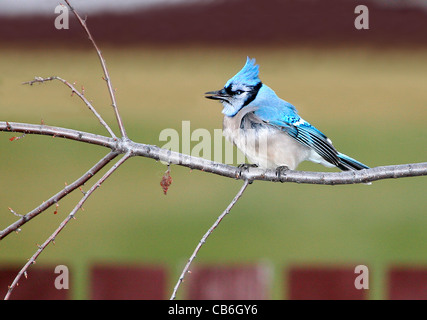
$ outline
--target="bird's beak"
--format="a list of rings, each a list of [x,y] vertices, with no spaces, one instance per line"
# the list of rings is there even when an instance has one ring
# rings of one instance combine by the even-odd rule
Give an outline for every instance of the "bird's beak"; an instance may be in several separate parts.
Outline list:
[[[216,100],[224,101],[228,102],[229,100],[227,99],[231,96],[223,89],[220,90],[207,92],[204,94],[206,95],[205,98]]]

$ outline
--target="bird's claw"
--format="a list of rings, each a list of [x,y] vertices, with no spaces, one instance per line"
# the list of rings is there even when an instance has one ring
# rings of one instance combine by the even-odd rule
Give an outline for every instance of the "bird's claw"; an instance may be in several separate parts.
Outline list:
[[[253,164],[243,163],[244,164],[239,164],[238,167],[239,169],[243,169],[247,170],[251,167],[258,167],[258,165],[257,164]]]
[[[253,164],[243,163],[244,164],[240,164],[236,167],[239,169],[238,175],[239,179],[242,175],[243,171],[248,171],[250,167],[254,168],[259,166],[257,164]]]
[[[280,166],[276,168],[276,176],[279,181],[281,180],[281,176],[283,171],[287,171],[290,170],[289,167],[285,166]]]

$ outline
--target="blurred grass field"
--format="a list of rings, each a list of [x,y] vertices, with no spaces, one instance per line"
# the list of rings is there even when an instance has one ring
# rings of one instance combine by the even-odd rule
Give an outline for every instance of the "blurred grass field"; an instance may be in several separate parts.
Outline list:
[[[107,48],[102,49],[117,93],[118,104],[129,135],[134,141],[160,145],[159,134],[165,128],[181,129],[181,120],[191,120],[191,130],[206,127],[211,133],[222,125],[221,105],[203,98],[203,92],[218,89],[243,66],[247,55],[255,57],[260,65],[260,77],[284,99],[296,105],[301,115],[328,135],[339,150],[371,166],[423,162],[427,160],[427,50],[388,50],[352,48],[201,48]],[[393,264],[427,265],[427,220],[426,177],[376,181],[373,185],[325,186],[257,182],[251,185],[242,198],[208,240],[197,256],[194,265],[208,263],[221,264],[264,262],[273,267],[272,295],[274,299],[286,298],[282,269],[297,264],[344,264],[354,266],[364,263],[370,267],[371,281],[368,296],[372,299],[386,298],[386,271]],[[182,267],[203,235],[238,191],[241,182],[174,166],[172,170],[173,183],[165,197],[159,184],[166,167],[150,159],[133,158],[122,167],[93,195],[56,240],[38,259],[38,264],[65,264],[71,269],[73,298],[87,298],[87,267],[94,262],[143,262],[167,267],[172,288]],[[108,122],[114,125],[114,117],[96,54],[91,50],[67,49],[3,48],[0,54],[0,120],[62,126],[103,134],[108,134],[81,101],[58,81],[29,87],[20,84],[35,77],[56,75],[84,86],[86,95]],[[11,206],[17,213],[26,213],[78,177],[109,151],[102,148],[56,138],[29,135],[17,141],[8,141],[14,134],[0,133],[0,225],[1,230],[17,219],[7,209]],[[56,216],[52,208],[24,226],[19,234],[12,234],[0,243],[0,264],[16,263],[23,265],[36,249],[36,243],[42,243],[66,216],[81,196],[78,191],[61,201]],[[298,169],[325,171],[324,167],[306,163]],[[177,298],[185,297],[185,282]],[[95,180],[91,180],[84,189],[88,189]]]

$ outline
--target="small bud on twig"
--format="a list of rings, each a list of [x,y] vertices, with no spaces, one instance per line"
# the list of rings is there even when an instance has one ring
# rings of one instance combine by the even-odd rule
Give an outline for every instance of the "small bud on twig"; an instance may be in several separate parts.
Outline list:
[[[22,135],[18,137],[16,136],[11,137],[9,140],[12,141],[19,140],[23,138],[24,136],[25,138],[25,133],[22,134]]]
[[[56,201],[55,205],[55,209],[54,214],[57,214],[58,213],[58,209],[59,205]]]
[[[19,217],[23,217],[23,215],[17,213],[10,207],[8,207],[9,211],[14,214],[14,215]]]
[[[80,185],[79,190],[83,193],[81,194],[86,195],[86,192],[84,191],[83,190],[81,186]]]

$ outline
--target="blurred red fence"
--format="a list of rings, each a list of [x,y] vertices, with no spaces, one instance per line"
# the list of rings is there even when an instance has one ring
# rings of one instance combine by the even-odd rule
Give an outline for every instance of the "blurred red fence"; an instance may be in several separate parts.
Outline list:
[[[98,44],[108,43],[119,46],[141,44],[185,45],[192,44],[231,46],[241,45],[260,46],[268,44],[283,45],[287,47],[291,45],[318,44],[327,46],[332,44],[345,45],[356,45],[371,44],[383,48],[384,45],[401,48],[426,46],[427,24],[427,11],[420,6],[404,4],[405,1],[387,1],[363,0],[314,0],[308,1],[260,0],[235,0],[233,1],[193,1],[176,5],[157,6],[121,12],[90,14],[88,18],[88,24]],[[70,18],[70,29],[58,30],[54,27],[54,22],[58,15],[54,13],[55,4],[52,8],[51,14],[46,16],[28,15],[14,16],[0,15],[0,45],[26,44],[32,47],[39,45],[45,48],[49,45],[88,45],[75,19]],[[360,3],[369,7],[370,24],[368,30],[357,30],[354,24],[356,18],[355,9]],[[400,5],[385,5],[386,2],[401,2]]]
[[[256,300],[271,299],[273,275],[272,270],[268,265],[260,264],[222,266],[216,265],[195,267],[186,277],[182,289],[182,298],[192,300],[208,300],[212,299],[225,300]],[[88,298],[96,300],[144,299],[151,300],[169,299],[171,287],[175,280],[170,277],[166,267],[136,264],[132,265],[116,264],[95,264],[89,268],[87,279]],[[312,299],[321,300],[360,300],[369,298],[369,290],[355,288],[355,280],[358,275],[352,267],[344,266],[294,266],[283,270],[283,298],[294,300],[308,300]],[[73,285],[72,269],[68,271],[70,289],[64,289],[58,288],[58,277],[62,275],[55,271],[55,265],[49,266],[36,266],[29,270],[27,278],[23,277],[11,295],[11,299],[20,300],[61,300],[72,299]],[[423,268],[402,267],[390,267],[386,276],[386,291],[384,295],[384,299],[427,299],[427,267]],[[0,266],[0,296],[4,297],[10,285],[19,270],[19,266]]]
[[[59,275],[54,272],[56,266],[45,267],[33,267],[28,273],[27,277],[22,276],[22,278],[18,283],[18,284],[13,291],[11,296],[11,300],[63,300],[70,299],[69,290],[57,290],[54,284],[57,276]],[[8,288],[18,273],[20,268],[16,266],[0,266],[0,294],[2,299],[6,295]],[[73,279],[69,279],[71,283]]]
[[[90,274],[90,298],[96,300],[113,300],[117,299],[136,300],[158,300],[165,299],[167,294],[166,288],[167,284],[166,279],[166,272],[163,268],[154,266],[144,266],[104,265],[99,264],[91,267]]]
[[[263,265],[240,265],[236,266],[207,266],[195,268],[188,277],[188,293],[187,298],[191,300],[264,300],[269,299],[270,283],[269,268]]]
[[[294,267],[284,274],[285,279],[287,278],[289,286],[289,299],[296,300],[362,300],[367,298],[366,290],[356,288],[354,283],[357,276],[354,271],[354,268],[342,267]]]

